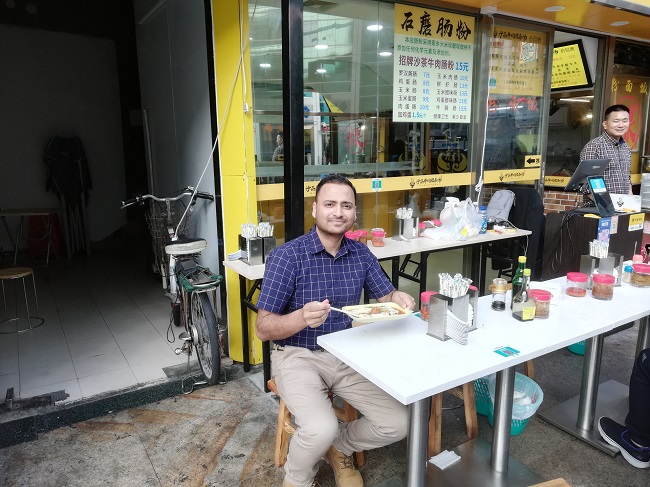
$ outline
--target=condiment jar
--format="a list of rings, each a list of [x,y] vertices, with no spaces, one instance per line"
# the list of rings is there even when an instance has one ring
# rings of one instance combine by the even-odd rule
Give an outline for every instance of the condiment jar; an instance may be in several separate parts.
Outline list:
[[[633,269],[632,265],[625,265],[623,271],[623,282],[628,283],[630,283],[632,278]]]
[[[359,235],[358,241],[364,244],[367,244],[368,231],[364,229],[359,229],[357,231]]]
[[[584,297],[586,294],[588,278],[588,275],[583,273],[577,272],[567,272],[566,294],[570,296],[579,297]]]
[[[637,287],[650,287],[650,264],[632,264],[632,273],[630,281],[630,284]]]
[[[383,247],[384,245],[384,240],[386,233],[383,228],[373,228],[371,232],[371,241],[373,246],[378,247]]]
[[[502,278],[494,278],[492,285],[492,309],[499,311],[505,310],[505,302],[507,287],[507,281]]]
[[[593,280],[592,297],[596,299],[603,300],[611,300],[613,296],[615,281],[615,276],[608,274],[594,274],[592,277]]]
[[[538,289],[530,289],[530,295],[535,302],[535,318],[540,318],[544,319],[548,318],[550,310],[550,306],[552,295],[549,291]]]
[[[421,293],[420,298],[421,299],[420,318],[424,321],[428,322],[429,318],[429,308],[430,300],[431,296],[438,294],[436,291],[426,291]]]
[[[357,231],[349,231],[345,233],[345,236],[351,240],[358,241],[359,239],[359,232]]]

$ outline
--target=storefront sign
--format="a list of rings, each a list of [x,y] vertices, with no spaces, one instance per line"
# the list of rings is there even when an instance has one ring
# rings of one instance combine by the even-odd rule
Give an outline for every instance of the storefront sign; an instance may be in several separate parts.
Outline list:
[[[630,214],[628,227],[628,231],[634,231],[643,229],[644,224],[645,214],[643,213]]]
[[[538,167],[534,169],[519,169],[497,170],[485,171],[483,177],[486,184],[511,182],[520,181],[530,181],[540,179],[540,171]]]
[[[394,65],[393,122],[407,121],[470,123],[471,108],[475,21],[474,17],[418,7],[395,4],[394,49],[395,54]]]
[[[572,41],[555,45],[553,51],[553,55],[551,85],[551,90],[559,90],[589,88],[592,86],[590,73],[581,39]]]
[[[557,176],[545,176],[544,181],[545,186],[558,187],[565,188],[568,183],[571,177]]]
[[[546,33],[496,25],[491,40],[491,68],[489,85],[491,94],[534,96],[542,96],[544,89],[544,69],[546,42]]]

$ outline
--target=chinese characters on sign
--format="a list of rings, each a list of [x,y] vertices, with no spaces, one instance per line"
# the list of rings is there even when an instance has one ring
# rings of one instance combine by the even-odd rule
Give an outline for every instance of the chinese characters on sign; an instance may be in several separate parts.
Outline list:
[[[546,39],[546,33],[501,26],[495,26],[491,41],[490,54],[491,58],[490,93],[495,94],[534,96],[538,97],[543,95],[544,81],[544,67]]]
[[[624,135],[624,139],[633,152],[638,151],[641,137],[643,137],[642,121],[644,118],[644,107],[647,106],[648,88],[648,82],[647,78],[630,75],[623,77],[614,77],[611,84],[612,98],[612,103],[627,105],[630,111],[630,126],[628,132]],[[637,166],[633,164],[633,173],[641,173]]]
[[[551,89],[561,89],[590,87],[591,83],[591,79],[581,41],[577,40],[569,43],[563,43],[555,46],[553,51],[552,75],[551,80]]]
[[[470,123],[473,65],[473,48],[475,21],[473,17],[403,5],[395,4],[395,12],[393,121],[402,121],[441,122]]]

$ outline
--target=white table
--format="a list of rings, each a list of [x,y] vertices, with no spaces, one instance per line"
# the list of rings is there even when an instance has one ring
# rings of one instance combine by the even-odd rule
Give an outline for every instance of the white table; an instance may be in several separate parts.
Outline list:
[[[468,345],[463,346],[451,341],[442,342],[426,335],[427,324],[414,316],[399,320],[374,323],[319,337],[318,344],[349,365],[404,404],[410,405],[410,425],[408,447],[408,485],[420,487],[425,484],[427,466],[426,449],[429,397],[492,373],[497,373],[493,443],[490,459],[491,472],[495,480],[493,484],[486,477],[482,485],[517,485],[516,481],[509,483],[504,480],[508,468],[511,412],[514,387],[514,366],[582,340],[600,335],[631,319],[647,314],[650,291],[625,286],[616,289],[614,299],[608,302],[598,301],[590,297],[576,298],[562,295],[558,306],[552,306],[549,319],[523,323],[512,318],[509,312],[491,311],[491,297],[485,296],[479,299],[476,323],[480,328],[470,333]],[[465,475],[468,468],[464,460],[445,470],[445,475]],[[494,352],[495,348],[509,346],[519,351],[518,355],[506,358]],[[645,296],[645,304],[639,304],[640,296]],[[522,486],[528,480],[522,477]]]
[[[400,274],[399,265],[399,257],[415,253],[422,253],[422,267],[419,281],[421,293],[426,290],[427,274],[427,259],[430,253],[472,246],[477,246],[496,241],[524,237],[531,234],[530,230],[518,230],[501,233],[490,232],[467,239],[454,241],[444,240],[437,241],[427,238],[419,238],[408,240],[396,240],[390,237],[385,239],[385,245],[381,247],[375,247],[368,243],[368,247],[378,260],[392,259],[392,282],[395,288],[398,288]],[[257,312],[257,308],[251,300],[255,292],[261,285],[265,269],[265,265],[249,265],[240,260],[222,262],[224,266],[238,274],[240,283],[241,314],[242,328],[242,356],[244,371],[250,371],[250,357],[248,345],[249,340],[248,325],[248,309]],[[265,341],[262,345],[264,384],[271,378],[270,359],[270,342]],[[483,254],[478,277],[480,290],[484,289],[485,269],[485,258]],[[247,293],[246,286],[246,280],[253,282],[251,288]],[[406,276],[413,280],[413,276]]]

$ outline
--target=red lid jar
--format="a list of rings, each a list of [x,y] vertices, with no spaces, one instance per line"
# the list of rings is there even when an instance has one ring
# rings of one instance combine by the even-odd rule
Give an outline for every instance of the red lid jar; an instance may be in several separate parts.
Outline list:
[[[566,279],[566,294],[570,296],[577,297],[584,297],[586,294],[588,278],[588,275],[583,273],[577,272],[568,272]]]
[[[603,300],[611,300],[613,296],[615,281],[614,276],[609,274],[594,274],[592,277],[593,280],[592,297],[596,299]]]
[[[645,264],[640,263],[632,265],[632,274],[630,280],[630,284],[637,287],[650,287],[650,264]]]
[[[431,296],[438,294],[436,291],[426,291],[421,293],[420,297],[421,301],[420,316],[422,320],[428,322],[429,318],[429,308],[430,300]]]
[[[550,304],[552,295],[549,291],[538,289],[531,289],[529,293],[531,297],[535,302],[535,318],[539,318],[544,319],[548,318],[550,310]]]

